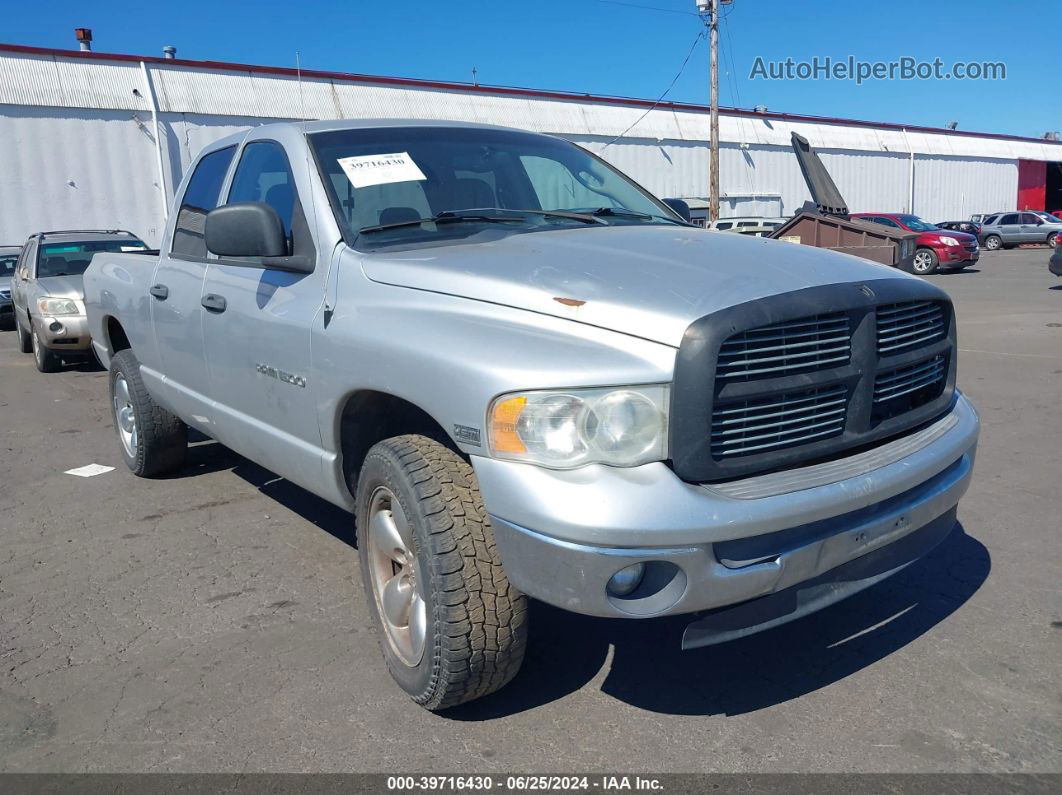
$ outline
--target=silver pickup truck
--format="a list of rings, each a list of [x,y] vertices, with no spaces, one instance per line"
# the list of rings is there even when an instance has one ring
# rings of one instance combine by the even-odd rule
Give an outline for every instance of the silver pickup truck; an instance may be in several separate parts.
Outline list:
[[[596,156],[558,138],[491,126],[384,120],[265,125],[211,144],[187,171],[154,268],[141,255],[97,254],[84,277],[92,344],[110,371],[110,391],[122,453],[133,472],[148,477],[182,465],[188,425],[355,515],[362,578],[392,676],[416,702],[434,711],[498,690],[516,674],[526,646],[528,596],[585,615],[638,619],[693,613],[681,643],[688,648],[727,641],[793,620],[870,586],[921,557],[954,530],[957,502],[970,481],[978,432],[978,415],[956,388],[955,316],[947,295],[927,282],[853,257],[804,246],[700,230]]]

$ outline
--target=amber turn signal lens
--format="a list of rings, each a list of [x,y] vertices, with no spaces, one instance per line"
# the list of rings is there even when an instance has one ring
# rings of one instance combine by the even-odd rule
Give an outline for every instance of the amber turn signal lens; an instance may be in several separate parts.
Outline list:
[[[498,453],[521,454],[527,451],[526,447],[516,431],[516,423],[527,402],[527,397],[514,397],[495,404],[491,418],[491,437],[493,450]]]

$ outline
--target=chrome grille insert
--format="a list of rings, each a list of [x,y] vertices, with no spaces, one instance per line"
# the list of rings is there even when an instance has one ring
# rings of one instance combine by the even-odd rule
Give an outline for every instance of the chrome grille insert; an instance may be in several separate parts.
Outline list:
[[[890,355],[909,348],[922,346],[940,339],[946,332],[944,310],[938,302],[909,302],[879,306],[877,310],[877,350],[879,354]]]
[[[817,369],[843,364],[850,359],[851,333],[848,314],[842,312],[834,312],[755,328],[733,335],[722,343],[718,359],[717,380],[747,379],[785,374],[798,370]]]
[[[739,455],[797,444],[838,434],[843,431],[847,406],[847,388],[844,384],[792,392],[765,398],[753,399],[719,405],[712,411],[711,450],[714,458]]]
[[[878,374],[875,381],[873,401],[878,404],[914,392],[942,381],[946,375],[945,356],[938,355],[926,361]]]

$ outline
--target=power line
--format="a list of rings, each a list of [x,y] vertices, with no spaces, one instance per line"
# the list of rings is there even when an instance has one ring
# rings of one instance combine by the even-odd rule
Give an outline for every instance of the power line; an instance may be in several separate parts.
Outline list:
[[[731,6],[731,10],[725,14],[720,15],[724,25],[723,25],[727,40],[726,55],[730,65],[728,72],[728,80],[731,85],[731,94],[736,106],[741,107],[740,91],[737,87],[737,80],[736,69],[733,57],[733,46],[729,26],[727,21],[729,16],[733,11],[733,6]]]
[[[619,0],[598,0],[599,3],[609,4],[644,10],[649,10],[658,12],[696,16],[698,15],[693,12],[662,8],[654,6],[648,6],[634,3],[622,2]]]
[[[653,104],[634,122],[625,130],[605,144],[602,150],[612,145],[616,141],[625,136],[636,126],[653,110],[662,102],[677,82],[683,73],[698,44],[705,36],[705,31],[701,30],[698,34],[677,73],[667,88]]]

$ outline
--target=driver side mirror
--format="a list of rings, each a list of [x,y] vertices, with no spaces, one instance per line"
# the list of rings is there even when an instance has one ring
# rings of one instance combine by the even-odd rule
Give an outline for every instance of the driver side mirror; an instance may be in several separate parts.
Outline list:
[[[288,256],[288,241],[280,218],[273,206],[260,202],[238,202],[214,208],[205,217],[205,241],[207,250],[221,257],[249,257],[258,260],[246,263],[250,267],[262,267],[297,273],[311,273],[315,264],[312,257],[298,255]]]
[[[274,208],[264,203],[256,202],[240,202],[218,207],[207,214],[205,222],[205,241],[208,251],[223,257],[281,257],[287,255],[287,242],[282,223]]]
[[[687,203],[681,199],[675,198],[664,198],[663,202],[677,214],[687,223],[691,223],[691,214],[690,209]]]

